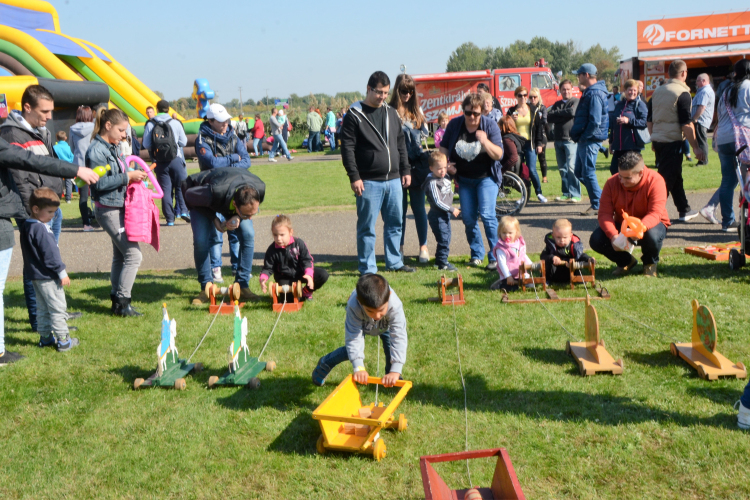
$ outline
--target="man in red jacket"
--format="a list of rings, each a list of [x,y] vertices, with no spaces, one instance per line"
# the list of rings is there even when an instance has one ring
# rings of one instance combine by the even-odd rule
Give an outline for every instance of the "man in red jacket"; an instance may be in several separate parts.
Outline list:
[[[598,217],[599,227],[593,233],[590,239],[590,248],[604,255],[618,266],[612,275],[619,276],[627,274],[637,265],[637,261],[630,252],[634,243],[642,248],[643,275],[656,278],[660,251],[670,222],[666,208],[667,192],[664,179],[654,171],[648,169],[639,153],[631,151],[624,154],[619,161],[617,174],[608,179],[602,192]],[[627,239],[620,231],[624,211],[630,216],[639,218],[647,228],[642,239],[638,240]]]

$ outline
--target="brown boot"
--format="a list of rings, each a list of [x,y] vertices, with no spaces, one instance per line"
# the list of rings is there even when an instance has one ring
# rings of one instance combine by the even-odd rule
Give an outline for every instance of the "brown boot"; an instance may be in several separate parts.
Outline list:
[[[657,264],[653,263],[655,264],[650,264],[644,265],[643,274],[644,276],[649,277],[657,277]]]
[[[259,296],[255,294],[248,288],[243,288],[240,292],[240,300],[245,301],[255,301],[259,300]]]
[[[199,296],[197,297],[192,300],[192,305],[197,306],[207,304],[210,302],[209,298],[205,290],[200,292]]]
[[[631,261],[629,265],[625,267],[617,267],[612,273],[613,276],[618,277],[627,275],[637,264],[637,259],[631,256]]]

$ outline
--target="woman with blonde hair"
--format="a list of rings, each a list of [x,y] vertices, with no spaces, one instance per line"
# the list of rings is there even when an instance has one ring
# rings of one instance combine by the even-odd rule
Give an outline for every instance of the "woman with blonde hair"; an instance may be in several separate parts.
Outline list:
[[[525,86],[520,86],[515,89],[515,94],[518,104],[508,109],[507,115],[513,117],[519,134],[527,140],[523,152],[525,162],[528,167],[531,181],[537,195],[538,199],[541,203],[547,203],[547,199],[543,196],[541,184],[536,169],[537,154],[541,152],[545,141],[544,126],[544,120],[538,106],[532,102],[527,103],[528,91]]]
[[[544,138],[541,152],[537,152],[538,163],[539,163],[542,175],[542,183],[547,183],[547,172],[546,149],[548,133],[547,109],[543,102],[539,88],[534,87],[529,92],[529,102],[537,106],[543,120],[543,124]]]

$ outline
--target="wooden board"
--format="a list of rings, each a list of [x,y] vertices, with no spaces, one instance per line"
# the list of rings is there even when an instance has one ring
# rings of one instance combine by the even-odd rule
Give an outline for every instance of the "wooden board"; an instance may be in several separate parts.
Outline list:
[[[234,305],[225,303],[220,306],[219,304],[209,305],[209,314],[217,314],[220,308],[220,315],[227,315],[234,314]],[[240,308],[244,307],[245,303],[239,303]]]
[[[586,376],[594,375],[601,372],[610,372],[614,375],[619,375],[623,373],[623,364],[622,360],[615,361],[606,349],[603,343],[598,345],[593,349],[588,349],[585,342],[566,342],[566,352],[572,356],[578,365],[581,375]]]
[[[735,377],[739,379],[745,379],[748,375],[745,367],[741,362],[735,363],[729,360],[716,350],[711,354],[719,361],[719,365],[714,365],[705,354],[703,346],[696,346],[692,343],[673,343],[670,347],[672,353],[676,356],[680,357],[698,371],[700,377],[707,380],[716,380],[720,377]]]
[[[606,288],[602,286],[596,286],[591,288],[597,294],[593,296],[573,297],[559,297],[553,289],[548,287],[545,292],[547,296],[547,298],[540,297],[538,301],[536,298],[524,299],[511,299],[507,292],[503,291],[503,294],[501,300],[502,303],[525,303],[548,302],[577,302],[586,301],[587,299],[594,300],[607,300],[612,297]]]
[[[689,254],[709,260],[718,261],[727,261],[729,258],[729,252],[731,249],[735,249],[741,253],[741,246],[740,242],[734,242],[732,243],[700,246],[688,247],[683,248],[685,253]],[[746,257],[750,260],[750,254]]]

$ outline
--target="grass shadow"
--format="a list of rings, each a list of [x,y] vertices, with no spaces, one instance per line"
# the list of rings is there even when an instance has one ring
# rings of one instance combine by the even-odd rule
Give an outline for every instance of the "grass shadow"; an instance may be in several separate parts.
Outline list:
[[[122,367],[106,370],[107,373],[120,376],[124,382],[132,388],[135,379],[140,378],[146,379],[156,372],[156,368],[147,369],[139,366],[127,365]]]
[[[567,354],[562,347],[560,349],[544,348],[524,348],[520,350],[523,356],[527,357],[536,361],[548,364],[562,366],[570,365],[571,363],[575,364],[571,356]],[[573,370],[578,373],[577,369]]]
[[[692,395],[702,397],[720,405],[734,405],[737,400],[739,400],[743,393],[743,389],[738,389],[734,387],[720,387],[713,386],[709,387],[688,387],[686,391]]]
[[[320,426],[318,422],[312,418],[312,410],[302,410],[289,424],[267,447],[267,451],[276,452],[292,455],[314,455],[316,453],[316,442],[321,433]]]
[[[632,360],[637,363],[653,367],[665,367],[674,365],[677,362],[683,363],[685,362],[671,354],[667,345],[664,350],[652,353],[642,353],[630,351],[625,351],[624,358]]]
[[[262,385],[257,391],[238,386],[218,386],[211,390],[218,392],[216,396],[225,391],[231,391],[231,393],[223,397],[216,397],[216,403],[228,409],[242,411],[253,410],[266,407],[284,411],[300,407],[311,410],[315,407],[307,398],[316,390],[309,377],[296,376],[281,378],[269,374],[265,375],[261,374],[259,378]]]

